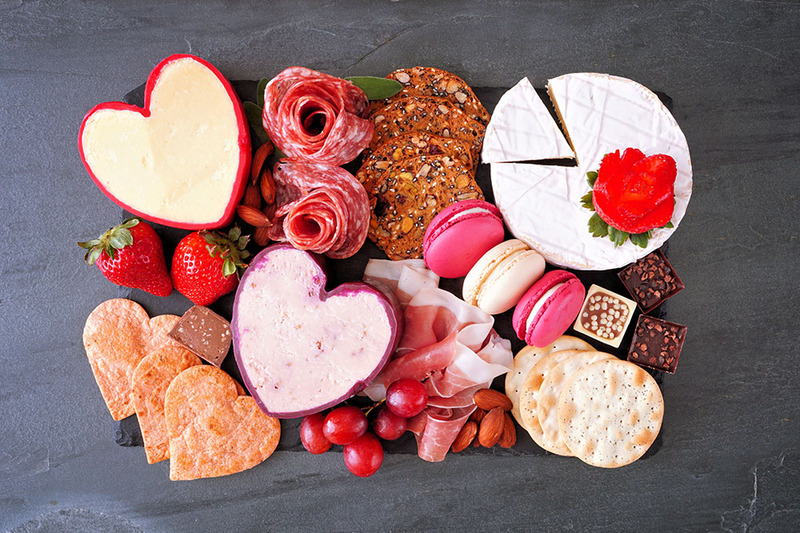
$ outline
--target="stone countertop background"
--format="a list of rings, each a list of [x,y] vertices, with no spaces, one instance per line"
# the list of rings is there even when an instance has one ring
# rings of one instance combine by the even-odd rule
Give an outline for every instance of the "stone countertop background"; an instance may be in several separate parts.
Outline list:
[[[364,2],[127,2],[0,2],[0,228],[2,272],[0,279],[0,377],[0,531],[240,531],[263,530],[336,531],[420,530],[785,531],[800,529],[800,409],[798,327],[798,187],[800,183],[800,8],[797,2],[683,1],[668,2]],[[113,443],[113,426],[83,353],[81,333],[86,316],[99,303],[120,293],[85,264],[75,242],[95,235],[119,221],[121,211],[90,183],[77,152],[77,131],[83,115],[98,102],[118,99],[143,82],[157,62],[170,54],[190,52],[209,60],[231,80],[270,77],[295,63],[337,75],[383,75],[400,66],[432,65],[455,72],[476,87],[510,87],[525,75],[539,88],[551,77],[574,71],[607,72],[636,80],[673,98],[672,112],[687,136],[694,165],[694,192],[687,216],[670,242],[670,258],[688,288],[668,302],[670,319],[690,327],[677,374],[664,378],[666,408],[661,449],[651,457],[615,471],[592,468],[576,460],[551,456],[450,455],[444,463],[429,464],[408,455],[388,455],[379,473],[366,480],[348,474],[338,453],[279,452],[257,468],[226,478],[177,483],[168,481],[168,464],[147,465],[142,448],[122,448]]]

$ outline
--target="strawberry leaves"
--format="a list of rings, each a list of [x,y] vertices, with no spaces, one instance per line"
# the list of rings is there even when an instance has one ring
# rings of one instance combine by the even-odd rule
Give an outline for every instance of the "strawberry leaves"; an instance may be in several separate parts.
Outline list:
[[[112,260],[115,258],[115,252],[133,244],[133,236],[129,229],[135,226],[140,222],[138,218],[129,218],[119,225],[108,230],[98,238],[83,242],[77,242],[79,246],[87,250],[84,259],[90,265],[94,265],[104,250]]]
[[[211,257],[216,257],[217,254],[224,259],[222,265],[223,276],[228,277],[234,274],[241,274],[248,265],[243,261],[252,255],[246,249],[250,239],[248,235],[242,235],[241,230],[237,225],[229,230],[227,235],[216,232],[208,231],[200,232],[203,238],[207,244],[206,249]]]

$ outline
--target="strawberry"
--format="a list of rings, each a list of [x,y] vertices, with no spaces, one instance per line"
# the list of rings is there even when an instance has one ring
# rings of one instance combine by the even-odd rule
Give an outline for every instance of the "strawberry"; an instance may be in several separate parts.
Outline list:
[[[84,258],[89,265],[95,264],[107,279],[113,283],[124,286],[139,289],[158,296],[168,296],[172,291],[173,285],[166,267],[161,239],[150,225],[136,218],[131,218],[105,232],[99,238],[84,242],[79,242],[78,245],[88,250]]]
[[[250,255],[245,249],[249,240],[249,236],[242,236],[239,227],[234,227],[226,235],[216,232],[203,230],[189,234],[178,243],[172,261],[171,274],[176,290],[197,305],[210,305],[222,296],[231,292],[237,287],[240,273],[246,266],[242,261]]]

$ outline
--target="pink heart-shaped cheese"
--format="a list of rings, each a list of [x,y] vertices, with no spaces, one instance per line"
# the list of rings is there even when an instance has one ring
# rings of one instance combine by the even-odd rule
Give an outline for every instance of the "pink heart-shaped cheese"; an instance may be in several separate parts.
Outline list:
[[[400,314],[398,308],[377,288],[362,282],[345,283],[330,291],[325,290],[327,276],[315,256],[287,245],[275,245],[265,249],[254,258],[240,282],[233,309],[232,328],[235,355],[244,383],[265,413],[282,418],[292,418],[320,411],[334,405],[360,391],[377,375],[393,352],[400,337]]]
[[[251,158],[249,128],[241,103],[229,82],[208,62],[191,55],[173,55],[161,62],[150,75],[146,84],[144,109],[115,101],[101,104],[89,111],[82,124],[79,135],[79,146],[82,159],[91,177],[104,193],[116,203],[134,214],[163,225],[187,229],[219,228],[230,223],[245,186]]]

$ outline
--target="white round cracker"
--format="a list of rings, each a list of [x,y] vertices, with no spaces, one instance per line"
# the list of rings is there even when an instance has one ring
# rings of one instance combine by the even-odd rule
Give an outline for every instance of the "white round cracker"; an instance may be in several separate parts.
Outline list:
[[[663,397],[657,383],[646,371],[634,364],[615,358],[594,363],[574,373],[562,391],[558,404],[559,431],[566,444],[578,458],[594,466],[609,468],[624,466],[640,458],[648,449],[659,433],[664,413]]]
[[[519,408],[519,400],[520,388],[532,367],[540,358],[549,353],[562,350],[592,350],[593,348],[590,344],[576,337],[566,335],[562,335],[551,344],[542,348],[527,346],[520,350],[515,357],[512,370],[506,374],[505,383],[505,390],[506,394],[512,402],[513,407],[511,413],[518,422],[522,424]]]
[[[590,364],[615,357],[605,352],[595,351],[587,351],[578,353],[558,363],[548,371],[537,394],[537,404],[538,420],[543,433],[543,441],[556,448],[568,448],[560,435],[557,410],[560,395],[564,386],[575,372]]]
[[[562,350],[547,354],[538,360],[528,374],[520,388],[519,409],[522,420],[521,424],[528,432],[536,444],[546,450],[559,455],[569,456],[573,455],[568,448],[555,446],[544,440],[543,432],[538,419],[538,393],[548,371],[558,363],[582,351],[580,350]]]

